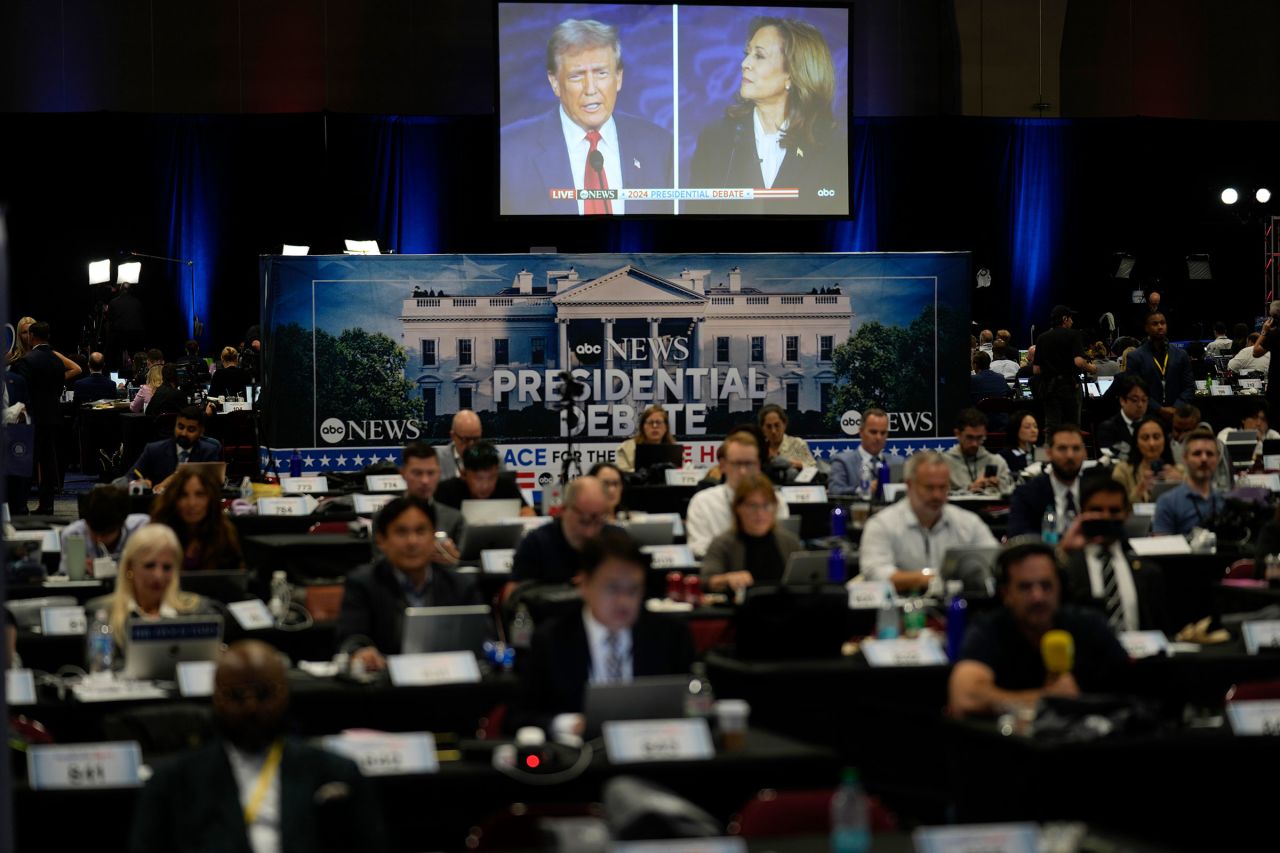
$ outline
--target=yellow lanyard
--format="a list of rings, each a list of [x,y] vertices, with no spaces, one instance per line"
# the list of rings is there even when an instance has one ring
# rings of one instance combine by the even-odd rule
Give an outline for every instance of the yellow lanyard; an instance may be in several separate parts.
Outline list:
[[[1169,357],[1169,353],[1166,352],[1163,363],[1156,361],[1153,354],[1153,362],[1160,372],[1162,377],[1165,377]]]
[[[277,772],[282,757],[283,747],[283,741],[278,739],[273,744],[259,773],[249,802],[244,809],[244,818],[246,827],[251,826],[256,818],[271,782]]]

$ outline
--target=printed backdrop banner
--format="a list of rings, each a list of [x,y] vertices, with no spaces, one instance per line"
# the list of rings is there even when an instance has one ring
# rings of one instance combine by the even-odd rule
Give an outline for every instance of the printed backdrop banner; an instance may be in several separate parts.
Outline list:
[[[381,456],[411,440],[446,441],[452,413],[467,407],[479,413],[485,436],[503,444],[578,443],[596,453],[635,433],[639,415],[650,405],[663,405],[679,440],[712,441],[768,402],[782,405],[789,414],[789,433],[813,439],[846,440],[857,435],[863,409],[874,406],[888,410],[895,438],[920,439],[950,435],[950,416],[967,401],[969,255],[965,253],[913,254],[713,254],[340,256],[262,257],[261,272],[265,340],[263,405],[265,446],[314,450],[329,459]],[[566,394],[567,376],[581,385]]]

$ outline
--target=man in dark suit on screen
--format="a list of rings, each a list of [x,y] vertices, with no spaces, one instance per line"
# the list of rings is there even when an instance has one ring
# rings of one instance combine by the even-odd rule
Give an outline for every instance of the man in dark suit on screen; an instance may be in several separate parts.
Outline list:
[[[689,672],[693,662],[694,651],[687,624],[646,613],[643,606],[646,577],[651,560],[623,530],[607,527],[599,536],[587,541],[582,549],[585,579],[581,585],[584,607],[539,626],[535,635],[524,682],[523,699],[513,721],[517,725],[537,725],[555,734],[582,734],[586,725],[582,715],[584,694],[587,684],[626,682],[641,676],[671,675]]]
[[[597,21],[568,19],[556,27],[548,41],[546,71],[549,84],[559,103],[558,109],[505,126],[501,135],[501,213],[585,215],[635,213],[672,213],[671,201],[625,201],[618,199],[551,199],[551,190],[575,190],[672,187],[673,175],[673,146],[671,133],[649,121],[613,110],[623,81],[622,51],[617,28]]]

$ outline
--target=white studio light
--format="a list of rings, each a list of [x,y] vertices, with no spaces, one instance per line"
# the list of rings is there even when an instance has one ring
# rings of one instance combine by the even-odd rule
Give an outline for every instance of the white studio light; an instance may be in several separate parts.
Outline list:
[[[104,260],[94,261],[88,264],[88,276],[90,285],[109,283],[111,274],[111,261],[108,259]]]
[[[370,240],[364,241],[348,239],[344,241],[346,254],[380,254],[380,250],[376,240]]]
[[[117,284],[137,284],[139,281],[141,261],[133,261],[135,262],[122,263],[117,266]]]
[[[1255,196],[1256,201],[1261,204],[1265,204],[1269,202],[1271,198],[1271,191],[1265,187],[1256,189]]]
[[[294,245],[288,244],[282,244],[282,254],[286,256],[304,256],[309,254],[309,246]]]
[[[1233,205],[1239,200],[1239,194],[1236,189],[1228,187],[1222,190],[1220,198],[1222,202],[1227,205]]]

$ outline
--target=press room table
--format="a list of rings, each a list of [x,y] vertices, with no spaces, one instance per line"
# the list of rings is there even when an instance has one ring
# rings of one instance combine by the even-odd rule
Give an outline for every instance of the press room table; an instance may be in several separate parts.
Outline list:
[[[830,787],[838,782],[839,766],[832,751],[753,728],[742,751],[720,752],[711,760],[622,765],[611,765],[600,748],[583,774],[572,781],[554,785],[532,785],[510,778],[491,767],[492,742],[463,741],[456,760],[442,760],[438,774],[373,778],[373,783],[390,827],[394,850],[462,850],[468,830],[513,803],[587,803],[599,801],[605,781],[624,772],[651,779],[696,802],[723,823],[761,788],[801,788]],[[93,848],[99,853],[125,850],[137,789],[87,791],[34,791],[16,782],[14,796],[17,850],[68,849],[83,845],[83,826],[98,827]]]

